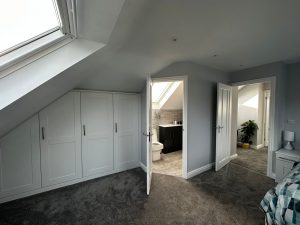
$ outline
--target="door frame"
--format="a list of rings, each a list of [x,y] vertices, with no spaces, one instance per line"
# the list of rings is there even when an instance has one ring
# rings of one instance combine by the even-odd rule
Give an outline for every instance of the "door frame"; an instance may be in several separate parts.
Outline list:
[[[183,83],[183,128],[182,147],[183,145],[182,154],[182,176],[184,179],[188,179],[187,173],[188,175],[187,169],[188,171],[188,163],[187,159],[188,155],[188,146],[187,142],[188,130],[188,84],[188,77],[189,76],[185,75],[184,76],[180,76],[162,77],[152,77],[152,82],[167,82],[182,81]]]
[[[276,122],[275,113],[276,109],[275,105],[276,101],[276,77],[274,76],[270,76],[272,77],[268,77],[259,79],[248,80],[239,82],[231,83],[232,87],[243,85],[249,85],[259,83],[264,83],[269,82],[271,86],[270,91],[269,120],[269,129],[270,127],[269,134],[269,144],[268,148],[267,167],[267,173],[266,175],[271,178],[275,179],[275,172],[274,174],[272,170],[273,164],[273,152],[277,150],[275,140],[277,139],[276,137],[275,126]],[[233,104],[236,104],[235,108],[236,106],[237,108],[237,102],[233,102]],[[237,141],[236,139],[235,142]]]
[[[266,124],[267,118],[269,122],[270,120],[270,103],[271,91],[269,90],[264,90],[264,100],[263,121],[263,142],[264,148],[266,145],[266,130],[269,129],[269,123],[268,125]],[[268,140],[268,146],[269,144],[269,138]],[[268,133],[269,135],[269,132]]]

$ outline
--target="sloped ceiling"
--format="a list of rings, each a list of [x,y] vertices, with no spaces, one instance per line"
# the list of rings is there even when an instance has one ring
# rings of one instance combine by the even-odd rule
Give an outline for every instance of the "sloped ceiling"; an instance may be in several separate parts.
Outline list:
[[[216,0],[126,0],[123,5],[123,0],[113,0],[117,3],[122,3],[122,8],[111,35],[99,34],[95,39],[102,38],[108,40],[107,46],[96,52],[25,96],[0,112],[0,136],[4,133],[66,92],[74,88],[135,92],[139,92],[143,87],[147,76],[155,73],[174,62],[189,61],[226,71],[234,71],[277,61],[292,62],[298,60],[300,56],[300,15],[299,11],[300,1],[290,0],[241,0],[228,0],[224,1]],[[102,9],[89,5],[85,10],[90,13],[89,21],[79,21],[90,26],[83,26],[88,37],[97,33],[97,25],[101,25]],[[97,0],[108,4],[111,0]],[[90,1],[84,1],[86,5]],[[92,0],[93,4],[98,1]],[[176,38],[176,42],[171,40]]]
[[[228,72],[235,71],[277,61],[291,62],[299,60],[300,54],[300,15],[299,11],[300,1],[289,0],[285,1],[281,0],[228,0],[224,1],[216,0],[151,0],[147,1],[131,0],[125,2],[123,10],[111,39],[108,48],[114,48],[117,42],[117,49],[109,54],[100,51],[87,60],[86,67],[92,66],[93,70],[89,71],[90,78],[82,82],[79,86],[83,88],[137,91],[141,89],[146,76],[154,73],[173,62],[184,61],[190,61]],[[132,29],[126,39],[118,38],[123,35],[122,20],[128,16],[131,17],[129,10],[137,3],[144,5],[140,10],[140,14],[136,20],[132,21]],[[176,42],[171,41],[174,37],[178,38]],[[106,54],[104,61],[102,55]]]
[[[183,84],[181,83],[176,89],[174,92],[165,103],[161,108],[161,109],[170,110],[182,110],[183,108]]]

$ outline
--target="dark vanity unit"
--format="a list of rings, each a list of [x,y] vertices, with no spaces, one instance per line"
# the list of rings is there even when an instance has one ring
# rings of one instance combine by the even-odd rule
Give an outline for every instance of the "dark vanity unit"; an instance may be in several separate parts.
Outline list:
[[[159,142],[163,144],[164,146],[162,153],[164,153],[164,154],[180,150],[182,150],[182,125],[160,125],[159,128]]]

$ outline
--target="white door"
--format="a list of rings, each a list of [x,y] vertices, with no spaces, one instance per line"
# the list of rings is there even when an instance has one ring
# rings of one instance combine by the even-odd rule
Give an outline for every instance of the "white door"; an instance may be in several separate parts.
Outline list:
[[[97,174],[101,175],[103,173],[111,171],[114,169],[114,165],[113,158],[114,160],[113,147],[113,105],[112,94],[107,93],[91,92],[82,92],[81,95],[81,109],[82,131],[82,152],[83,172],[83,176],[87,176]]]
[[[40,119],[41,166],[42,170],[42,185],[47,186],[68,181],[82,177],[81,156],[81,136],[80,113],[80,92],[70,92],[65,95],[44,109],[39,113]]]
[[[148,78],[146,86],[146,116],[147,122],[146,126],[147,130],[147,134],[143,134],[148,137],[147,148],[147,195],[151,194],[150,193],[152,176],[152,82],[151,78]]]
[[[231,135],[230,137],[231,129],[231,110],[232,92],[232,88],[229,86],[224,84],[218,83],[217,104],[216,139],[216,163],[215,167],[216,171],[220,170],[224,166],[230,161],[230,149]]]
[[[20,193],[37,189],[41,187],[40,164],[39,130],[39,124],[38,117],[37,115],[23,123],[5,136],[0,141],[0,198],[6,196]]]
[[[269,144],[269,122],[270,106],[270,92],[268,89],[266,92],[265,90],[265,94],[264,109],[264,146],[266,146],[266,148]]]
[[[139,103],[139,96],[135,94],[113,94],[114,112],[114,148],[116,156],[115,157],[115,166],[117,171],[122,171],[134,168],[139,166]]]

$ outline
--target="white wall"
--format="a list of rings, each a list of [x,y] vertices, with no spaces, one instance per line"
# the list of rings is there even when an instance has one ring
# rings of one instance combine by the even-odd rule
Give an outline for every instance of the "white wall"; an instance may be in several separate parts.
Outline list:
[[[165,103],[161,108],[161,109],[168,110],[176,110],[183,109],[183,83],[181,83],[176,89],[174,92]]]
[[[257,131],[254,136],[251,140],[253,141],[253,145],[261,145],[262,143],[263,137],[262,139],[263,131],[263,103],[264,105],[263,97],[264,93],[263,92],[263,83],[259,84],[247,85],[238,91],[238,110],[237,125],[237,129],[241,129],[241,124],[249,120],[254,120],[257,124],[259,129]],[[246,102],[256,96],[258,96],[258,100],[256,105],[253,107],[245,105]]]
[[[187,154],[187,164],[188,172],[211,163],[215,162],[215,155],[216,111],[217,82],[229,83],[229,77],[227,73],[189,62],[180,62],[172,64],[154,75],[152,77],[160,77],[181,76],[188,75],[188,109],[187,140],[188,149]]]

